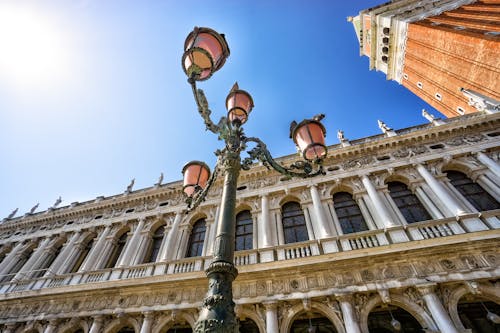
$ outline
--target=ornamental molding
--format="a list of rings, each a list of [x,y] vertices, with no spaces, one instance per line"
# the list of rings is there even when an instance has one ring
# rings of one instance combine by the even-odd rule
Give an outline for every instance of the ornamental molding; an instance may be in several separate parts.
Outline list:
[[[278,268],[275,274],[270,274],[268,270],[261,272],[247,272],[234,282],[234,291],[235,301],[243,307],[254,306],[251,304],[263,302],[266,307],[271,306],[285,297],[289,303],[280,302],[280,311],[286,311],[295,303],[308,299],[312,302],[322,297],[327,297],[325,304],[334,308],[338,307],[334,295],[352,295],[354,307],[358,313],[364,308],[372,295],[378,295],[383,302],[390,303],[396,294],[422,307],[421,292],[431,279],[437,295],[446,303],[452,293],[454,285],[464,286],[462,281],[455,282],[458,273],[465,278],[476,276],[484,280],[475,282],[478,290],[488,290],[482,285],[489,286],[488,277],[499,267],[500,257],[499,251],[474,249],[469,245],[456,249],[456,255],[435,253],[431,250],[418,250],[410,255],[386,255],[375,264],[367,259],[350,260],[337,262],[335,272],[331,268],[331,260],[308,268],[293,267],[295,274],[286,274],[286,269]],[[12,321],[26,321],[100,315],[112,315],[120,312],[125,316],[141,315],[148,311],[193,310],[199,306],[206,292],[206,280],[200,276],[196,279],[182,282],[169,281],[155,282],[155,289],[142,285],[74,293],[66,293],[13,299],[0,301],[0,324]],[[484,248],[492,249],[491,244],[484,244]]]
[[[407,163],[417,158],[423,161],[427,158],[435,159],[443,150],[433,150],[428,147],[442,143],[444,150],[447,146],[449,154],[468,154],[478,150],[486,150],[498,146],[499,138],[483,134],[498,129],[500,125],[500,113],[487,115],[478,113],[446,120],[445,124],[438,126],[427,124],[397,131],[397,135],[389,138],[381,135],[351,141],[351,146],[343,147],[336,145],[328,147],[330,153],[325,162],[326,176],[318,178],[317,183],[328,182],[334,179],[349,177],[354,172],[368,168],[388,169],[393,164]],[[125,220],[129,221],[144,217],[153,218],[159,214],[174,215],[184,206],[181,181],[135,191],[126,196],[122,194],[81,203],[74,203],[69,206],[59,208],[22,217],[9,219],[0,224],[1,243],[16,241],[24,239],[22,234],[29,235],[36,233],[40,237],[63,230],[72,231],[79,229],[96,227]],[[279,192],[293,186],[293,190],[308,185],[310,181],[292,180],[283,181],[279,175],[263,166],[256,165],[251,170],[242,172],[241,186],[247,186],[239,192],[238,199],[257,196],[264,191]],[[205,205],[218,205],[220,199],[217,190],[222,188],[217,185]],[[290,155],[277,159],[284,164],[291,164],[297,159],[297,155]],[[499,152],[497,150],[489,153],[492,160],[498,160]]]

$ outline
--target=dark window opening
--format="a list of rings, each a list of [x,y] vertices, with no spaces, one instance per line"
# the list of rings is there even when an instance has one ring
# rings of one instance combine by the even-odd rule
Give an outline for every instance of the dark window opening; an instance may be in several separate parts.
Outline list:
[[[352,195],[346,192],[338,192],[333,195],[333,200],[335,212],[338,218],[341,227],[344,234],[364,231],[369,229],[368,228],[359,207],[353,198]]]
[[[248,250],[253,249],[253,220],[251,214],[249,210],[246,210],[241,212],[236,215],[235,245],[235,251]]]
[[[451,170],[446,172],[447,176],[451,183],[478,211],[484,211],[488,210],[499,209],[500,205],[498,201],[481,187],[479,184],[475,183],[462,172],[454,171]]]
[[[397,182],[390,182],[387,184],[389,191],[390,195],[396,205],[401,212],[407,222],[410,223],[421,221],[433,219],[419,200],[408,188],[405,183]]]
[[[186,257],[194,257],[201,256],[202,254],[204,239],[205,239],[206,225],[205,219],[199,219],[194,225],[189,239],[187,252]]]
[[[309,240],[305,219],[302,209],[299,203],[295,202],[288,202],[282,206],[282,220],[285,243],[293,243],[298,242],[305,241]]]

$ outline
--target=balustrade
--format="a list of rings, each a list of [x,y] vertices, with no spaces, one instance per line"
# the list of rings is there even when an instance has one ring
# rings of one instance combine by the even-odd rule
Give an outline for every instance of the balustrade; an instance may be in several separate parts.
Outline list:
[[[490,229],[495,229],[498,224],[492,223],[500,218],[500,210],[486,212],[470,214],[462,217],[458,222],[456,218],[446,218],[437,220],[417,222],[406,226],[399,226],[382,230],[371,230],[327,238],[259,249],[237,251],[234,258],[235,264],[239,266],[270,262],[261,257],[261,252],[270,252],[272,260],[289,260],[317,256],[325,253],[331,254],[363,249],[370,249],[375,252],[377,247],[398,243],[390,238],[390,232],[396,229],[406,233],[409,239],[413,241],[425,241],[445,237],[459,236],[463,234],[472,233],[466,227],[467,220],[474,218],[486,223]],[[161,274],[175,274],[199,272],[200,275],[212,260],[212,256],[203,256],[155,263],[151,263],[127,267],[106,269],[96,271],[78,272],[59,275],[46,275],[47,269],[29,272],[25,272],[27,276],[35,276],[35,278],[23,279],[13,279],[15,274],[0,275],[0,294],[83,284],[104,282],[119,279],[126,279],[145,278]],[[331,244],[335,244],[335,251],[325,251],[325,247],[332,248]]]

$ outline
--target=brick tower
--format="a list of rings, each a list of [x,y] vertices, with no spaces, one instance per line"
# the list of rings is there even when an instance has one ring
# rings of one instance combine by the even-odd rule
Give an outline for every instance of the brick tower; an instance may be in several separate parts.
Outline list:
[[[360,54],[370,58],[370,68],[385,72],[387,79],[397,81],[446,116],[451,117],[478,111],[498,111],[500,96],[500,0],[428,0],[424,1],[408,0],[396,0],[360,12],[358,16],[348,18],[354,25],[360,45]]]

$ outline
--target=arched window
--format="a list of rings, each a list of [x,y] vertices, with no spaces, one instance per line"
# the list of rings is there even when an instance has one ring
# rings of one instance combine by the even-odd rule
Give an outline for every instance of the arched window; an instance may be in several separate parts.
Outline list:
[[[117,241],[112,253],[112,254],[109,259],[107,264],[106,264],[105,268],[110,268],[115,267],[116,264],[124,248],[127,241],[128,234],[128,230],[127,229],[120,237]]]
[[[462,172],[455,171],[449,170],[451,171],[446,171],[447,176],[451,183],[478,211],[483,211],[495,209],[499,209],[500,205],[498,201],[487,192],[479,185],[475,183]]]
[[[433,219],[419,200],[408,188],[405,183],[394,181],[387,184],[390,195],[397,206],[408,223],[428,220]]]
[[[282,207],[282,220],[285,243],[291,243],[304,241],[309,240],[305,219],[303,212],[299,203],[295,202],[286,202]]]
[[[71,269],[70,272],[71,273],[77,272],[90,251],[93,245],[93,239],[90,239],[86,244],[82,251],[81,251],[79,256],[77,260]]]
[[[192,257],[201,256],[202,254],[204,239],[205,239],[206,225],[205,219],[200,219],[194,224],[189,240],[187,252],[186,257]]]
[[[253,220],[251,214],[249,210],[246,210],[241,212],[236,215],[236,220],[235,243],[235,251],[248,250],[253,248]]]
[[[164,234],[164,227],[160,225],[155,231],[152,237],[151,243],[147,254],[144,262],[147,263],[155,262],[157,257],[163,240]]]
[[[346,192],[338,192],[333,195],[333,200],[335,212],[338,218],[341,227],[344,234],[358,232],[368,230],[368,228],[359,207],[353,198],[352,195]]]

